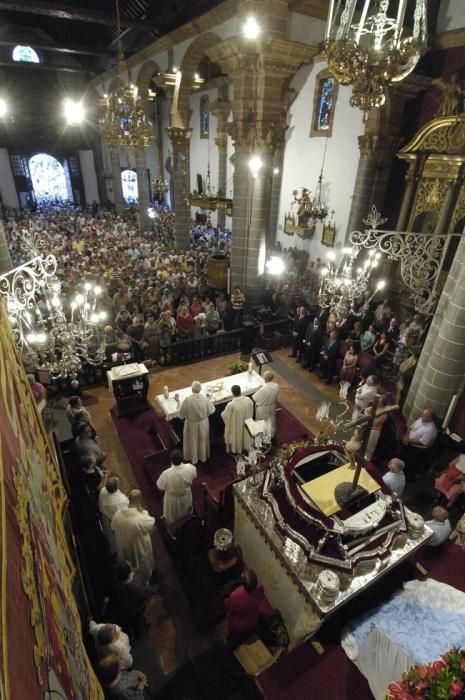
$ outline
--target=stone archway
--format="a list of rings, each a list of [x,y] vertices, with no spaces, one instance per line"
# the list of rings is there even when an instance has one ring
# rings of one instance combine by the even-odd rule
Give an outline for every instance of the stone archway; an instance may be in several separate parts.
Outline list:
[[[208,32],[197,37],[189,46],[181,62],[180,71],[181,76],[178,88],[174,94],[171,109],[171,126],[181,128],[188,128],[190,116],[189,99],[192,89],[192,78],[197,69],[202,58],[207,54],[209,49],[223,41],[220,36],[212,32]]]

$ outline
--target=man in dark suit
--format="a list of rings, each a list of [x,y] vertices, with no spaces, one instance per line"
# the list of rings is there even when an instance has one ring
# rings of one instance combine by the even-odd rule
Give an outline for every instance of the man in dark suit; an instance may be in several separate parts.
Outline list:
[[[309,325],[305,336],[305,352],[302,364],[303,367],[308,367],[309,371],[313,371],[318,360],[322,340],[323,330],[318,317],[315,317],[312,324]]]
[[[292,335],[293,337],[292,352],[288,357],[296,357],[297,361],[301,358],[303,344],[308,325],[310,320],[304,305],[297,308],[297,315],[293,324]]]
[[[334,376],[336,373],[336,365],[339,354],[340,341],[339,341],[336,330],[332,330],[328,338],[324,344],[321,356],[321,378],[326,380],[326,384],[331,384]]]

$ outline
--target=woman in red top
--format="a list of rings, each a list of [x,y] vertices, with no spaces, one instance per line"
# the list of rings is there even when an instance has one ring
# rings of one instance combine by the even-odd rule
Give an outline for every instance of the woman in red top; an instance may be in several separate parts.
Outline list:
[[[242,585],[232,591],[232,592],[225,601],[227,627],[226,636],[226,644],[230,647],[234,648],[240,645],[243,640],[251,633],[255,630],[259,618],[260,608],[264,603],[268,609],[268,607],[262,585],[258,585],[257,576],[253,570],[247,569],[241,576]]]
[[[193,328],[193,318],[189,312],[187,307],[181,307],[178,314],[176,318],[176,328],[178,336],[180,340],[188,339],[192,336]]]

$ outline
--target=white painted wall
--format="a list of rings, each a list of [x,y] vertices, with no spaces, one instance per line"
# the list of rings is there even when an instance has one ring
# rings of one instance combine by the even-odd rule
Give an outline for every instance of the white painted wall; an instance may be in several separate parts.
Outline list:
[[[437,23],[437,34],[447,31],[464,28],[465,26],[465,4],[464,0],[441,0]]]
[[[340,247],[343,243],[349,215],[359,157],[357,137],[364,131],[361,111],[350,106],[349,101],[352,89],[339,86],[332,136],[328,139],[320,137],[309,138],[313,106],[315,83],[315,76],[325,68],[326,63],[320,62],[311,67],[302,67],[294,79],[292,85],[298,92],[297,97],[290,109],[289,127],[283,167],[283,175],[278,226],[278,239],[284,247],[296,246],[309,251],[312,257],[322,257],[329,249],[321,244],[322,225],[318,223],[312,239],[303,241],[298,235],[288,236],[282,232],[285,212],[291,211],[292,191],[301,186],[309,188],[313,197],[321,167],[326,140],[327,148],[323,179],[323,194],[331,209],[335,209],[336,235],[336,246]],[[296,215],[296,205],[293,211]]]
[[[95,168],[94,155],[93,151],[89,149],[90,150],[79,150],[79,155],[80,165],[84,188],[86,202],[89,206],[93,201],[99,202],[99,196],[96,172]]]
[[[8,207],[17,208],[20,206],[10,162],[8,151],[6,148],[0,148],[0,171],[1,175],[0,180],[0,192],[4,205]]]

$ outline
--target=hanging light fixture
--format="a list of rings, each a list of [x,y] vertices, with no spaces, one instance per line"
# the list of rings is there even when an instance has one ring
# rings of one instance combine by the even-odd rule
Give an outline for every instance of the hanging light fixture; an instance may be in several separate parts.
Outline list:
[[[49,370],[53,378],[65,377],[77,374],[85,362],[91,365],[101,365],[105,358],[103,326],[107,313],[98,309],[98,300],[102,289],[87,281],[71,301],[62,293],[61,284],[56,275],[57,261],[54,255],[42,255],[32,246],[35,254],[32,259],[0,277],[0,294],[4,300],[15,340],[25,364]]]
[[[311,219],[321,221],[323,221],[327,217],[329,210],[328,204],[322,200],[322,191],[323,173],[325,161],[328,139],[326,138],[324,151],[321,168],[313,200],[311,206],[309,215]]]
[[[120,16],[119,9],[119,0],[116,0],[116,15],[118,36],[117,41],[117,56],[118,74],[123,84],[108,95],[104,95],[100,102],[100,106],[103,114],[100,123],[101,133],[109,146],[128,146],[136,148],[146,148],[155,141],[151,123],[146,120],[144,109],[137,86],[129,82],[129,76],[126,71],[124,55],[122,50]]]
[[[351,105],[362,109],[365,121],[370,109],[384,105],[388,85],[402,80],[411,73],[426,49],[427,43],[427,31],[426,0],[330,0],[325,39],[325,44],[329,70],[335,79],[343,85],[352,85],[353,89]]]
[[[370,250],[366,259],[361,265],[354,265],[361,251],[361,248],[355,247],[344,247],[338,260],[335,252],[330,250],[327,254],[327,264],[320,271],[321,278],[319,292],[319,301],[322,306],[331,306],[338,317],[344,317],[350,309],[357,316],[354,306],[356,299],[362,297],[371,286],[373,273],[380,264],[381,253]],[[377,291],[381,291],[385,286],[385,281],[381,279],[375,282],[375,290],[365,302],[364,307],[369,303]],[[362,312],[362,308],[358,313]]]

